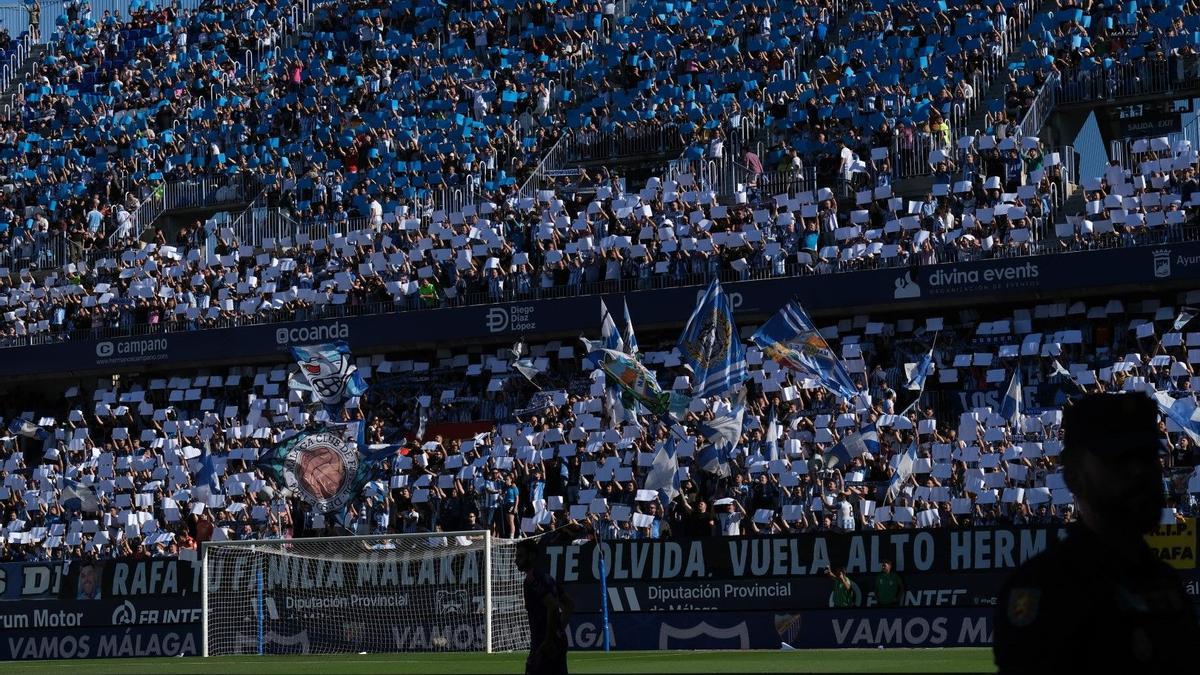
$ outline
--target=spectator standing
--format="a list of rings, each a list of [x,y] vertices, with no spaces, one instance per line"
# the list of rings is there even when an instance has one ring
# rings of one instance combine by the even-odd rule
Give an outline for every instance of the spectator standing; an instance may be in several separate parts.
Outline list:
[[[902,603],[904,592],[904,582],[895,571],[891,560],[884,560],[881,565],[881,569],[875,579],[875,594],[876,604],[881,607],[896,607]]]

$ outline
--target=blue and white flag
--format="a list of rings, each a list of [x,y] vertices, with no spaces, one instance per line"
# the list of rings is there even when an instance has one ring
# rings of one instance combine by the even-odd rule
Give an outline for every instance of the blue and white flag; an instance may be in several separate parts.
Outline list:
[[[362,493],[364,497],[371,498],[378,502],[385,502],[389,490],[386,483],[381,480],[375,480],[367,483],[364,487]]]
[[[70,511],[95,512],[99,510],[99,500],[93,487],[71,479],[63,478],[59,501],[59,505]]]
[[[199,466],[196,472],[192,496],[197,501],[208,503],[209,497],[222,493],[218,478],[220,472],[217,460],[207,447],[202,457],[199,461]]]
[[[895,472],[889,484],[886,497],[888,502],[893,502],[901,490],[905,482],[911,477],[917,456],[918,446],[915,439],[905,453],[896,456],[893,460],[893,466]]]
[[[427,427],[429,407],[424,405],[419,405],[418,412],[418,425],[414,435],[417,440],[424,440]]]
[[[40,426],[22,418],[15,418],[8,424],[8,431],[12,434],[21,436],[32,439],[44,441],[49,437],[49,432]]]
[[[693,376],[693,397],[702,398],[723,394],[747,379],[747,368],[744,347],[733,319],[731,306],[718,281],[714,279],[695,307],[680,338],[677,347],[685,364],[691,369]]]
[[[1191,438],[1193,443],[1200,443],[1200,408],[1193,397],[1188,396],[1173,400],[1165,391],[1157,391],[1154,396],[1160,411],[1172,422]]]
[[[1173,330],[1178,331],[1185,327],[1197,314],[1197,309],[1190,307],[1183,307],[1176,318],[1173,323]]]
[[[856,432],[847,435],[824,455],[824,469],[840,469],[844,471],[854,458],[860,457],[865,453],[869,453],[873,457],[878,455],[880,446],[876,424],[872,423]]]
[[[651,469],[644,480],[644,487],[648,490],[654,490],[665,496],[667,502],[675,498],[680,492],[680,486],[676,445],[674,434],[670,434],[661,448],[655,453]]]
[[[790,301],[754,334],[752,340],[763,352],[765,356],[774,360],[784,367],[818,380],[820,384],[833,393],[849,401],[854,401],[859,391],[844,364],[815,326],[798,302]]]
[[[539,373],[531,358],[525,355],[528,351],[523,340],[518,340],[510,350],[513,368],[519,372],[527,381],[539,390],[542,388],[533,380]]]
[[[292,347],[291,352],[299,367],[299,376],[291,379],[289,386],[294,389],[311,391],[319,402],[332,409],[340,409],[349,398],[363,394],[368,388],[353,362],[348,344],[344,340],[331,343]]]
[[[1074,375],[1064,367],[1061,364],[1057,359],[1052,361],[1051,368],[1052,369],[1051,376],[1060,376],[1068,378],[1074,381],[1075,379]]]
[[[741,437],[745,410],[746,392],[742,386],[733,397],[730,411],[707,422],[699,424],[699,431],[705,443],[697,455],[697,462],[701,469],[722,476],[729,476],[728,460],[730,453]]]
[[[770,404],[766,418],[767,420],[767,427],[764,439],[764,444],[768,460],[773,461],[781,458],[779,454],[779,440],[781,433],[781,427],[776,418],[777,414],[774,399]]]
[[[383,460],[396,454],[400,449],[400,445],[388,444],[366,446],[364,442],[364,422],[341,425],[331,425],[309,432],[298,433],[260,455],[257,466],[274,478],[277,485],[290,491],[310,504],[315,512],[323,514],[340,512],[362,492],[362,488],[371,478],[374,467]]]
[[[933,347],[916,363],[905,364],[905,369],[908,380],[905,389],[923,392],[928,376],[932,373],[934,364],[933,357]]]
[[[624,344],[620,332],[603,299],[600,300],[601,322],[601,341],[603,348],[624,353]]]
[[[635,355],[638,353],[638,346],[627,302],[623,300],[624,310],[624,321],[625,319],[624,334],[625,350],[628,354]]]
[[[1015,369],[1001,404],[1000,415],[1015,429],[1018,423],[1021,413],[1022,393],[1022,389],[1020,377],[1020,370],[1018,365]]]

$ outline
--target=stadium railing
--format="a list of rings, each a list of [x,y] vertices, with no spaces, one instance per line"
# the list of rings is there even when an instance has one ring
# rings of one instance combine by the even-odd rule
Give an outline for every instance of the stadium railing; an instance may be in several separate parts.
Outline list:
[[[450,300],[440,296],[438,305],[426,306],[416,294],[401,300],[355,304],[326,304],[296,309],[269,310],[250,315],[206,320],[202,327],[190,326],[184,321],[167,320],[158,324],[135,324],[119,327],[80,329],[67,333],[48,333],[0,338],[0,349],[87,339],[109,339],[201,330],[387,314],[411,311],[433,311],[448,307],[489,305],[501,302],[528,302],[605,294],[613,294],[705,285],[714,277],[709,274],[660,275],[643,278],[628,278],[540,288],[534,287],[530,293],[522,294],[508,289],[498,296],[484,291],[463,293]],[[1038,235],[1023,248],[994,251],[990,257],[1012,259],[1057,252],[1145,247],[1200,240],[1200,233],[1194,225],[1178,229],[1165,229],[1152,241],[1128,243],[1120,237],[1095,238],[1081,247],[1072,248],[1056,236]],[[725,283],[779,278],[797,278],[821,273],[797,264],[785,273],[777,273],[771,268],[749,269],[744,272],[725,270],[715,276]],[[858,266],[853,270],[834,270],[828,274],[851,274],[857,270],[899,268],[911,265],[894,259],[875,258]]]
[[[1049,120],[1057,104],[1057,97],[1059,90],[1058,82],[1059,78],[1058,74],[1053,74],[1043,84],[1029,108],[1018,126],[1020,136],[1037,137],[1041,129]]]
[[[1160,94],[1171,92],[1183,86],[1200,86],[1200,56],[1189,55],[1185,56],[1172,56],[1167,59],[1129,63],[1114,63],[1105,68],[1078,69],[1063,74],[1059,79],[1057,98],[1060,103],[1083,103],[1129,96]]]
[[[23,35],[18,32],[19,37],[14,37],[13,51],[8,60],[0,69],[0,91],[6,91],[14,78],[21,69],[32,48],[36,43],[32,35],[27,32]],[[11,115],[11,107],[5,114],[6,120]]]

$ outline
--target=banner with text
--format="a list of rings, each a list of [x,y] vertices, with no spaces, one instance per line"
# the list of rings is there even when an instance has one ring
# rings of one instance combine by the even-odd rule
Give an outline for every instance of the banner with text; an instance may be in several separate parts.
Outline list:
[[[546,546],[544,561],[553,576],[566,584],[599,581],[601,549],[606,556],[608,581],[677,581],[700,580],[707,582],[749,579],[790,579],[823,575],[829,567],[844,567],[849,575],[878,571],[883,560],[892,560],[898,573],[946,573],[1009,570],[1044,550],[1051,542],[1065,534],[1064,528],[1056,527],[997,527],[954,530],[902,530],[856,533],[797,534],[768,537],[720,537],[630,541]]]
[[[611,646],[620,650],[755,649],[779,649],[781,642],[800,648],[927,647],[988,646],[992,640],[994,610],[990,608],[893,608],[889,609],[815,610],[796,612],[751,611],[708,614],[699,612],[677,613],[646,613],[623,616],[610,623]],[[597,613],[572,616],[567,638],[571,650],[603,649],[602,620]]]
[[[84,564],[78,561],[66,563],[0,563],[0,600],[27,600],[125,598],[144,596],[170,596],[175,597],[199,593],[200,576],[193,573],[195,563],[171,558],[157,558],[140,560],[124,559],[100,561]]]
[[[701,580],[612,582],[607,587],[609,611],[616,613],[652,612],[787,610],[834,608],[833,583],[823,575],[775,579]],[[899,604],[910,607],[951,607],[994,606],[1007,572],[949,574],[934,573],[901,575],[903,590]],[[574,583],[566,587],[574,599],[577,613],[601,612],[601,586],[597,583]],[[872,573],[849,575],[856,606],[875,607],[879,605],[876,593],[876,575]]]

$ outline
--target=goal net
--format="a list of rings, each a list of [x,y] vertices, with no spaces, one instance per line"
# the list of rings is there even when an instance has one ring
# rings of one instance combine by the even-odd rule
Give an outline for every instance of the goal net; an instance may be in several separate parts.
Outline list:
[[[485,533],[470,532],[205,543],[202,555],[203,628],[202,655],[305,653],[377,653],[443,651],[511,651],[529,648],[529,634],[523,599],[523,575],[515,566],[516,541],[496,539]]]

